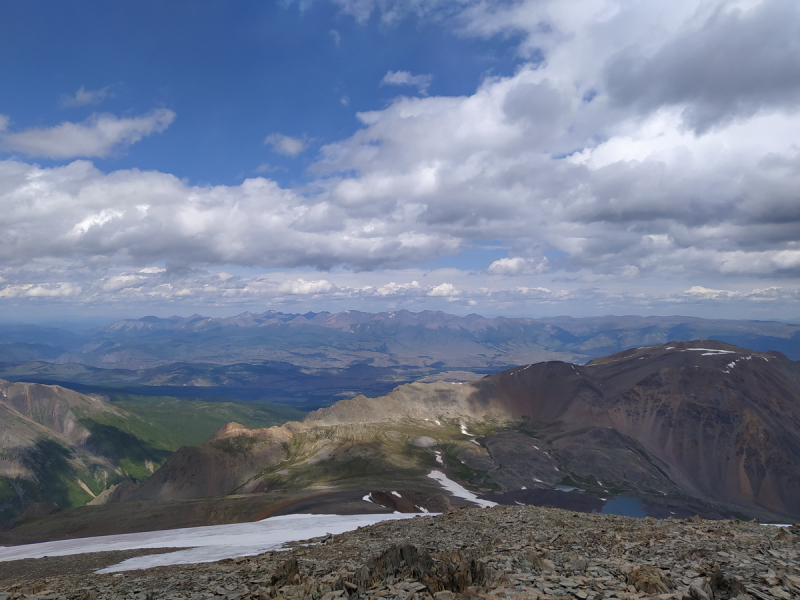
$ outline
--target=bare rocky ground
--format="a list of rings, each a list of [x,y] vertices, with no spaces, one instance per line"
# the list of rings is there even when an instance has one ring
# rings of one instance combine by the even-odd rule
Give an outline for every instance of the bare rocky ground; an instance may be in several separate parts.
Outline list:
[[[455,600],[471,598],[508,599],[619,599],[656,598],[663,600],[791,599],[800,597],[800,526],[778,528],[747,522],[635,518],[579,513],[549,508],[500,506],[489,509],[454,509],[442,515],[381,523],[352,532],[296,544],[285,551],[207,564],[190,565],[104,575],[87,572],[87,564],[107,565],[102,555],[61,558],[57,564],[51,559],[40,559],[42,565],[0,580],[0,599],[35,598],[98,600],[105,598],[165,599],[299,599],[370,598]]]

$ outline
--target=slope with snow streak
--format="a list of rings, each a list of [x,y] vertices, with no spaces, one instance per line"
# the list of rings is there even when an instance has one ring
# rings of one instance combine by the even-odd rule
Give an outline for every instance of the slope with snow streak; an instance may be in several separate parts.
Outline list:
[[[465,499],[484,508],[497,506],[497,503],[491,501],[479,499],[477,496],[459,484],[453,481],[440,471],[434,470],[427,476],[432,479],[436,480],[440,485],[454,496]]]
[[[101,570],[100,574],[164,566],[218,561],[227,558],[256,555],[264,552],[278,550],[285,544],[328,534],[338,534],[383,521],[416,517],[420,514],[393,514],[343,515],[321,515],[299,514],[273,517],[256,522],[115,535],[65,540],[9,547],[0,547],[0,562],[48,556],[61,556],[94,552],[156,548],[186,548],[180,551],[135,557]]]

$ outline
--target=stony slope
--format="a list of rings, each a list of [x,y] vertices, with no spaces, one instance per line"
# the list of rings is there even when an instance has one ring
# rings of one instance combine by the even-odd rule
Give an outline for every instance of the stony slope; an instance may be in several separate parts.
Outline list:
[[[491,600],[637,599],[692,600],[711,598],[718,600],[788,600],[800,594],[799,548],[800,530],[797,526],[783,530],[736,521],[670,520],[637,519],[604,515],[581,515],[568,511],[530,507],[454,510],[440,516],[382,523],[355,531],[296,544],[284,551],[205,564],[176,566],[111,574],[94,574],[89,569],[112,565],[124,558],[119,552],[25,560],[0,564],[0,592],[14,598],[37,593],[38,597],[89,598],[301,598],[321,600],[367,598],[414,600],[448,600],[485,598]]]
[[[355,397],[309,414],[304,422],[252,431],[232,423],[200,448],[183,448],[129,498],[159,500],[281,490],[380,489],[428,487],[427,473],[438,468],[476,490],[518,502],[532,501],[559,484],[570,484],[599,496],[634,494],[655,506],[685,508],[696,500],[747,513],[800,518],[800,368],[780,353],[757,353],[716,341],[672,343],[627,351],[580,366],[556,361],[519,367],[466,384],[437,383],[404,385],[382,398]]]

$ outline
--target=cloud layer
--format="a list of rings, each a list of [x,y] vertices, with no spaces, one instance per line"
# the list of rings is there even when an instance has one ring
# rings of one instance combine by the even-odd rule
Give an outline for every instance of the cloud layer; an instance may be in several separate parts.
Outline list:
[[[800,269],[800,145],[800,5],[793,0],[678,0],[668,3],[638,3],[619,0],[414,1],[335,0],[341,10],[367,25],[376,14],[388,26],[404,18],[429,19],[466,37],[518,39],[519,66],[511,76],[488,76],[473,93],[462,96],[424,96],[431,77],[390,70],[382,84],[416,86],[423,97],[398,97],[386,107],[357,114],[361,127],[347,138],[323,146],[303,188],[286,189],[263,177],[228,186],[197,186],[166,173],[132,170],[103,173],[84,160],[47,168],[12,160],[0,161],[0,260],[6,267],[0,287],[2,297],[137,298],[193,298],[196,303],[313,297],[345,301],[439,302],[496,307],[543,306],[660,308],[707,303],[738,307],[779,306],[784,316],[796,310]],[[59,158],[105,156],[169,125],[176,115],[159,109],[136,119],[97,114],[83,123],[64,123],[53,128],[10,132],[7,120],[0,119],[0,145],[28,156]],[[489,245],[502,252],[449,274],[417,266]],[[264,140],[275,152],[294,157],[308,148],[309,140],[273,133]],[[230,265],[252,270],[245,275],[221,276]],[[282,276],[256,273],[272,269],[284,269]],[[314,277],[309,268],[333,273]]]

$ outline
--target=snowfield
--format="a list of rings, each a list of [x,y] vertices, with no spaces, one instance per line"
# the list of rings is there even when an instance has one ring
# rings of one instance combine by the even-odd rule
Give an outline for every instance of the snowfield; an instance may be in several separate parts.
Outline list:
[[[256,522],[115,535],[48,542],[10,547],[0,547],[0,562],[48,556],[60,556],[93,552],[157,548],[185,548],[174,552],[135,557],[97,572],[108,573],[164,566],[218,561],[227,558],[256,555],[265,552],[281,549],[284,544],[329,534],[338,534],[383,521],[417,517],[421,514],[390,514],[346,515],[318,515],[300,514],[272,517]]]
[[[322,515],[300,514],[272,517],[256,522],[123,534],[56,541],[0,548],[0,562],[49,556],[61,556],[93,552],[160,548],[177,550],[162,554],[155,554],[131,558],[97,572],[110,573],[163,566],[209,562],[279,550],[286,544],[329,534],[337,534],[385,521],[421,517],[419,513],[396,513],[390,514],[346,515]],[[468,500],[482,507],[497,506],[494,502],[480,499],[436,469],[428,475],[454,496]],[[373,502],[368,493],[362,500]],[[426,517],[438,514],[425,512]],[[399,492],[393,491],[394,495],[400,497]]]

